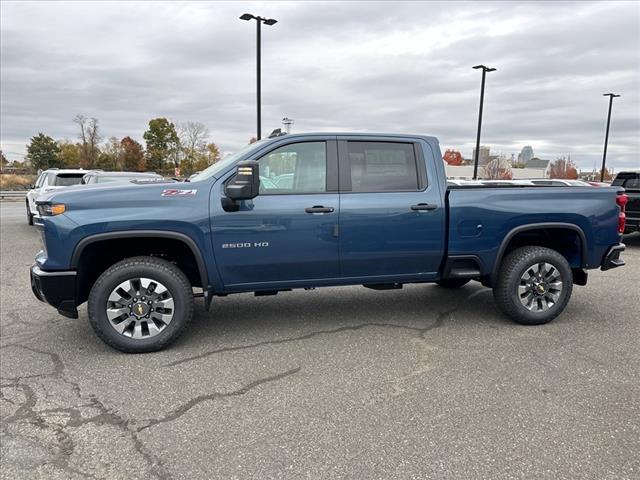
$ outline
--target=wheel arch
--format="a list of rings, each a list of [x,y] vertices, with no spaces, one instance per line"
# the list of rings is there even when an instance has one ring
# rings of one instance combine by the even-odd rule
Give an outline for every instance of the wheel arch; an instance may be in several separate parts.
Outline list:
[[[583,230],[577,225],[569,223],[555,222],[545,222],[518,226],[510,230],[503,239],[498,250],[490,276],[491,284],[495,285],[501,264],[506,254],[511,250],[518,247],[517,240],[526,236],[543,240],[548,238],[548,230],[562,230],[575,234],[579,244],[578,248],[580,250],[578,254],[579,262],[578,268],[582,268],[588,263],[587,258],[587,245],[586,236]],[[543,241],[530,244],[534,245],[547,246],[557,251],[570,261],[566,253],[550,245],[549,242]]]
[[[197,271],[189,273],[185,272],[195,286],[198,282],[206,293],[209,288],[208,271],[201,250],[193,239],[187,235],[179,232],[152,230],[133,230],[129,231],[118,231],[101,233],[88,236],[82,239],[75,247],[71,257],[70,266],[81,274],[83,269],[83,255],[98,244],[107,245],[127,245],[129,240],[134,243],[149,239],[154,239],[175,245],[182,245],[191,256]],[[93,281],[105,270],[104,266],[108,267],[107,263],[112,264],[121,259],[118,254],[114,254],[112,258],[105,262],[98,270],[102,270],[97,275],[93,274],[89,276]],[[138,250],[124,256],[124,258],[144,254],[138,243]],[[84,291],[78,291],[79,303],[83,302],[88,293]],[[148,248],[150,253],[154,253],[154,246],[152,243]],[[91,270],[91,265],[85,265],[86,269]],[[189,263],[192,259],[186,259]],[[88,285],[84,285],[85,290]],[[81,288],[82,284],[77,286]]]

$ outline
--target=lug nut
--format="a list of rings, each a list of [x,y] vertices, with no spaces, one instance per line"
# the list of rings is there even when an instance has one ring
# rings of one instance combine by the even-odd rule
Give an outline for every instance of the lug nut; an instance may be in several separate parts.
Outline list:
[[[140,300],[145,301],[145,297],[144,296],[140,298],[142,299]]]

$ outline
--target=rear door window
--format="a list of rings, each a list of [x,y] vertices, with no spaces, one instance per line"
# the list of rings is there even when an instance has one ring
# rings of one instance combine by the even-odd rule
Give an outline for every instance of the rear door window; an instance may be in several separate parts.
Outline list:
[[[413,143],[349,141],[347,145],[347,151],[351,175],[351,191],[356,192],[415,191],[420,189],[419,175]]]

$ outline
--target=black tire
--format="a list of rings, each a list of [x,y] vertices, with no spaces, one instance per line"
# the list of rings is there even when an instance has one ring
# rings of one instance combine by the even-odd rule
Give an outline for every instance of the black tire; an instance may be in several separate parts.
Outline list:
[[[435,282],[441,287],[449,289],[456,289],[461,287],[467,284],[471,279],[467,278],[449,278],[445,279],[442,279]]]
[[[193,316],[194,300],[192,288],[185,274],[173,264],[165,260],[153,257],[142,256],[125,259],[111,266],[97,279],[90,292],[88,300],[88,314],[91,325],[98,337],[111,347],[126,353],[141,353],[161,350],[177,340],[183,333]],[[161,283],[169,292],[173,300],[172,319],[160,332],[149,338],[134,339],[116,331],[109,320],[106,311],[110,294],[121,283],[131,279],[145,277]]]
[[[538,325],[548,323],[558,316],[565,308],[571,296],[573,283],[573,278],[571,268],[564,256],[552,249],[536,246],[527,246],[512,251],[505,257],[501,265],[498,278],[493,291],[495,300],[498,306],[505,314],[518,323],[526,325]],[[524,275],[535,266],[542,264],[549,264],[560,274],[561,289],[554,304],[543,311],[531,311],[522,303],[519,288]],[[539,304],[536,298],[536,309],[545,301],[541,299]]]
[[[27,199],[26,204],[26,209],[28,225],[32,226],[34,224],[33,215],[30,210],[29,202]]]

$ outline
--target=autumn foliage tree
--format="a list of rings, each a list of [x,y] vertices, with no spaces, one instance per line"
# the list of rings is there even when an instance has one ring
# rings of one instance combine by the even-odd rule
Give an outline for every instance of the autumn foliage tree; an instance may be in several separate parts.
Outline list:
[[[507,160],[503,158],[497,158],[492,160],[486,165],[482,168],[481,175],[482,179],[501,180],[509,180],[513,178],[513,174],[511,168],[511,166]]]
[[[145,171],[146,165],[142,145],[129,136],[122,138],[120,143],[122,148],[121,153],[121,164],[123,169],[127,171]]]
[[[60,161],[60,164],[66,168],[81,168],[83,151],[81,145],[77,143],[73,143],[66,139],[64,140],[58,141],[59,150],[58,157]]]
[[[576,166],[570,158],[561,157],[551,163],[550,168],[550,178],[563,179],[577,179],[578,175],[577,171]]]
[[[452,149],[447,149],[443,157],[444,161],[449,165],[455,166],[459,166],[463,164],[464,160],[460,152]]]

